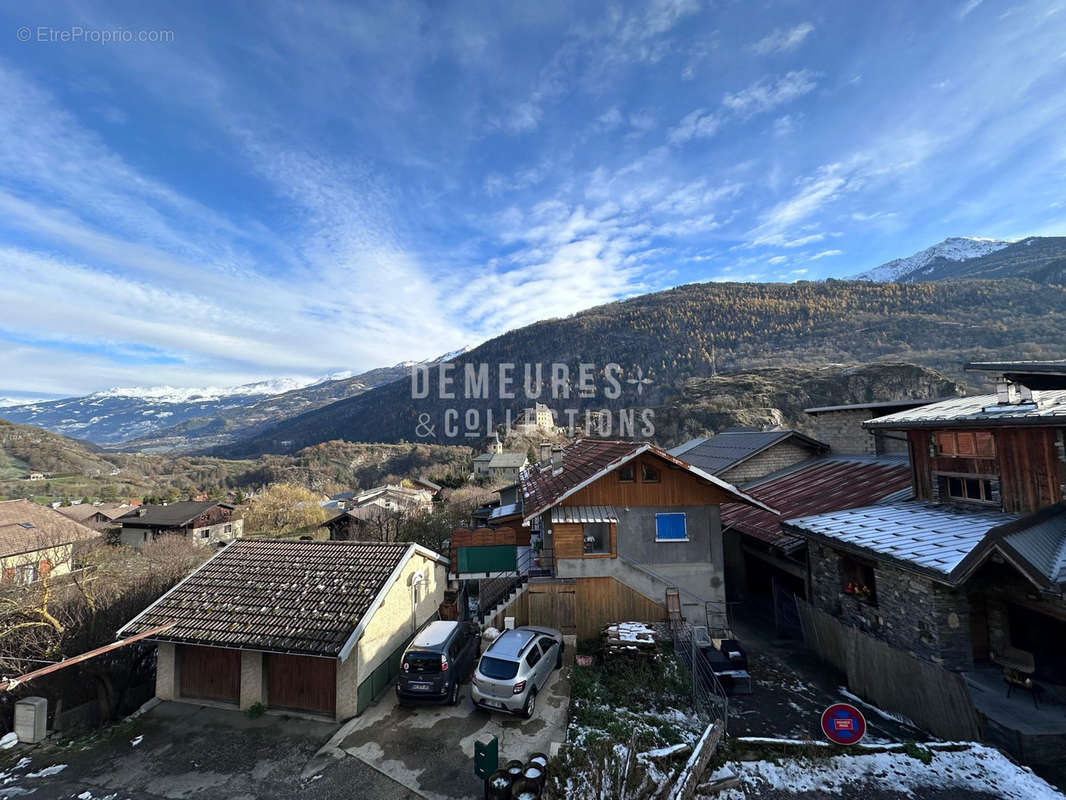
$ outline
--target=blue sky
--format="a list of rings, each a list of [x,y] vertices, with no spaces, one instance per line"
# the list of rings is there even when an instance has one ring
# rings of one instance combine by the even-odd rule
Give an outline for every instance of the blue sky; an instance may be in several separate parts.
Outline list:
[[[1066,232],[1066,5],[1063,0],[858,3],[657,1],[639,4],[470,2],[412,3],[93,3],[5,4],[0,20],[0,396],[33,397],[78,394],[117,385],[226,385],[279,376],[310,376],[434,356],[535,320],[674,285],[706,280],[798,280],[850,275],[956,234],[1009,238]],[[77,26],[88,31],[166,32],[167,42],[48,41]]]

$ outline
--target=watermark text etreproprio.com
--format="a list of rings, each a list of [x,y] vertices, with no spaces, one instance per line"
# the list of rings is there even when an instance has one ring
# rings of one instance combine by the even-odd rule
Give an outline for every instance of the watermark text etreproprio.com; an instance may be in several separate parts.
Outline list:
[[[41,25],[39,26],[19,26],[16,31],[16,39],[22,43],[78,44],[82,43],[106,45],[113,44],[144,43],[169,43],[174,41],[175,35],[173,30],[155,29],[96,28],[77,25],[62,27]]]

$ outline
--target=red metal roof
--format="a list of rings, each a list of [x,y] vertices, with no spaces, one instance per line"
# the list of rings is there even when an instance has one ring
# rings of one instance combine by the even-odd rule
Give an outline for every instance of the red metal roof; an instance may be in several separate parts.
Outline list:
[[[779,517],[755,507],[737,503],[722,504],[721,508],[722,528],[728,527],[773,545],[789,550],[803,543],[804,539],[781,531],[780,522],[792,518],[876,504],[887,497],[911,486],[911,469],[907,463],[866,461],[826,458],[750,488],[746,492],[781,512]]]

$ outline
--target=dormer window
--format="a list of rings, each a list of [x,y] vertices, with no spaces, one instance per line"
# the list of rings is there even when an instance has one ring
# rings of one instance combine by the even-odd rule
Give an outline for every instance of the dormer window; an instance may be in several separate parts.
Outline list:
[[[979,478],[945,476],[943,479],[947,497],[953,500],[968,502],[976,502],[994,504],[998,504],[998,498],[994,496],[993,480],[988,478]]]

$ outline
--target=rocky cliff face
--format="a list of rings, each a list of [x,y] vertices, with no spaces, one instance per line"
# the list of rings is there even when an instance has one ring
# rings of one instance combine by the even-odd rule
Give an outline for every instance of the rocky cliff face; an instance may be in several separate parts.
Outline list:
[[[813,425],[803,409],[811,407],[897,400],[937,398],[964,394],[964,386],[926,367],[903,363],[879,363],[866,365],[830,365],[821,367],[769,368],[687,380],[678,399],[656,411],[656,438],[660,443],[671,445],[736,426],[771,427],[781,425],[812,433]]]

